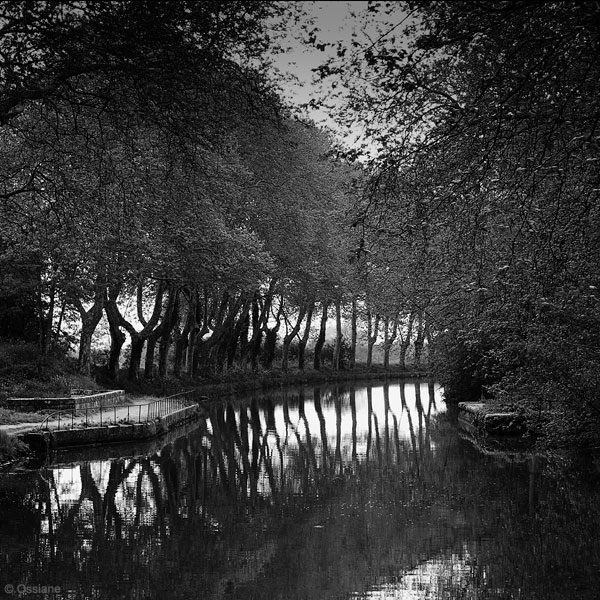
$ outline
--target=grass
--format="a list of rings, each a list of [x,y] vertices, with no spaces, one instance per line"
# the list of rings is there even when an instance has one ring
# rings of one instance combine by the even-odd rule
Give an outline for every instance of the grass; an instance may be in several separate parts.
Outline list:
[[[32,422],[40,422],[45,418],[45,414],[37,412],[20,412],[4,408],[0,408],[0,425],[8,425]]]

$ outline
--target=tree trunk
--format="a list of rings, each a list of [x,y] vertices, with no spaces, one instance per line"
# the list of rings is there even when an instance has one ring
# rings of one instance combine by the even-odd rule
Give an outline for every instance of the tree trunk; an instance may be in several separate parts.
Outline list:
[[[228,356],[228,350],[233,343],[234,334],[234,327],[233,323],[226,323],[223,328],[219,336],[219,340],[212,341],[208,342],[212,345],[210,356],[211,355],[210,365],[214,371],[219,374],[223,372]]]
[[[81,327],[80,338],[78,362],[78,368],[79,372],[89,376],[91,369],[91,344],[93,335],[102,317],[103,312],[106,299],[106,284],[104,279],[98,274],[95,284],[95,288],[94,303],[89,310],[85,309],[80,299],[76,298],[74,302],[75,306],[80,314],[82,323]]]
[[[262,340],[261,313],[258,297],[255,297],[252,302],[252,334],[247,346],[248,358],[248,362],[253,372],[256,371],[258,367],[258,357]]]
[[[226,292],[222,296],[219,309],[213,323],[212,334],[202,345],[199,356],[204,359],[202,363],[203,369],[211,372],[215,372],[219,373],[223,370],[227,356],[227,352],[232,342],[232,338],[234,334],[235,322],[240,310],[244,308],[244,302],[243,295],[236,297]]]
[[[52,347],[55,348],[59,343],[62,326],[65,311],[67,303],[64,298],[61,304],[61,308],[57,325],[56,331],[53,338]]]
[[[166,347],[168,353],[169,339],[178,318],[179,294],[179,290],[174,287],[169,287],[168,299],[164,314],[159,325],[152,329],[146,324],[144,329],[149,331],[145,335],[147,341],[145,362],[144,375],[145,379],[152,379],[154,376],[154,356],[157,342]],[[165,362],[164,368],[166,369],[166,359],[163,355]],[[144,331],[141,336],[144,337]]]
[[[134,334],[130,334],[131,342],[131,350],[128,371],[128,381],[138,381],[141,359],[145,341],[138,333]]]
[[[209,307],[208,292],[205,288],[202,303],[200,301],[199,293],[195,292],[194,315],[193,320],[189,335],[187,347],[187,352],[185,360],[188,377],[192,377],[196,374],[198,351],[197,345],[200,343],[201,338],[209,331],[210,312]]]
[[[400,367],[404,369],[406,366],[406,356],[410,343],[411,339],[414,320],[414,313],[411,311],[407,325],[407,331],[405,336],[401,340],[399,358]]]
[[[168,373],[168,357],[171,346],[172,340],[172,332],[165,335],[163,334],[159,342],[158,376],[162,379],[166,378]]]
[[[138,286],[138,318],[143,325],[142,332],[137,332],[133,326],[121,316],[121,322],[129,332],[131,341],[131,354],[128,372],[128,379],[132,381],[138,381],[142,353],[145,342],[148,338],[149,343],[149,347],[146,358],[145,370],[148,374],[149,359],[152,365],[154,353],[154,347],[156,343],[156,338],[153,334],[156,326],[160,319],[162,311],[164,293],[166,286],[165,282],[161,281],[158,285],[153,310],[150,319],[146,321],[142,311],[140,286]],[[171,301],[172,292],[169,292],[169,300]]]
[[[175,349],[173,365],[173,375],[178,378],[181,376],[181,371],[184,366],[184,359],[186,355],[186,352],[189,341],[189,332],[185,333],[185,328],[184,331],[180,332],[177,337],[175,343]]]
[[[187,376],[193,377],[196,369],[195,364],[197,353],[197,347],[201,335],[201,331],[199,325],[195,325],[190,332],[188,345],[187,347],[186,362]]]
[[[308,306],[307,303],[303,303],[300,307],[296,323],[288,333],[284,337],[282,344],[282,369],[284,372],[288,372],[289,360],[289,349],[292,341],[299,331],[303,320],[306,314]]]
[[[196,322],[196,313],[197,293],[194,291],[189,291],[187,298],[188,307],[184,326],[175,343],[175,351],[173,369],[174,376],[179,378],[187,355],[187,351],[190,341],[190,334]]]
[[[251,300],[247,299],[244,303],[242,310],[233,327],[233,332],[227,351],[227,365],[229,370],[234,364],[239,341],[240,353],[242,357],[247,343],[248,320],[251,304]]]
[[[157,335],[150,335],[147,339],[145,360],[144,373],[144,379],[152,379],[154,374],[154,354],[156,346],[157,340]]]
[[[277,340],[277,333],[278,327],[276,328],[268,329],[265,335],[265,341],[262,354],[261,361],[262,364],[265,369],[270,369],[272,365],[274,359]]]
[[[312,318],[314,310],[314,302],[310,302],[308,310],[306,317],[306,322],[304,332],[302,337],[299,341],[298,346],[298,366],[299,370],[303,370],[305,365],[305,351],[308,340],[310,335]]]
[[[78,359],[78,371],[83,374],[89,375],[91,371],[91,348],[92,338],[98,322],[91,319],[83,323],[82,324],[80,335]]]
[[[263,300],[262,308],[260,305],[258,293],[255,297],[252,304],[252,335],[248,345],[248,361],[253,371],[258,370],[258,359],[260,354],[262,338],[264,329],[267,325],[269,317],[273,295],[277,281],[274,277],[270,282],[268,290]]]
[[[82,322],[80,334],[79,350],[78,355],[78,371],[85,375],[89,375],[91,371],[91,345],[93,335],[100,320],[102,315],[103,306],[100,302],[97,307],[95,304],[89,311],[85,310],[79,301],[79,310]]]
[[[270,329],[266,326],[264,350],[263,350],[262,363],[265,369],[270,369],[274,359],[278,333],[281,323],[281,319],[283,312],[283,296],[281,296],[279,300],[279,305],[277,313],[275,317],[275,325]]]
[[[112,326],[110,329],[111,341],[108,364],[107,366],[109,377],[113,380],[117,380],[118,378],[120,363],[120,357],[122,348],[126,340],[126,334],[118,328],[113,330]]]
[[[328,313],[328,306],[329,306],[327,301],[323,301],[323,307],[320,326],[319,335],[316,342],[314,350],[314,356],[313,365],[315,370],[320,370],[321,366],[321,354],[325,341],[326,332],[326,328]]]
[[[188,346],[187,363],[187,372],[189,377],[194,377],[196,376],[204,354],[205,346],[203,338],[210,330],[210,325],[213,319],[216,315],[218,301],[216,297],[209,298],[209,292],[205,287],[203,295],[203,302],[201,303],[198,294],[197,297],[195,319],[195,323],[190,333],[190,341]]]
[[[351,318],[351,346],[349,362],[350,369],[354,369],[356,364],[356,357],[357,335],[357,305],[355,296],[352,297]]]
[[[40,273],[40,279],[37,291],[38,322],[39,326],[38,339],[40,354],[42,357],[46,357],[49,351],[52,338],[52,328],[56,295],[56,285],[53,279],[48,293],[49,301],[47,312],[44,311],[42,274]]]
[[[111,303],[111,310],[118,321],[118,325],[126,329],[130,336],[131,342],[131,354],[128,372],[128,378],[133,381],[137,381],[138,378],[142,352],[145,341],[151,335],[160,319],[163,303],[163,297],[166,283],[164,281],[160,281],[157,287],[153,311],[150,319],[146,321],[142,313],[141,303],[139,300],[141,293],[138,288],[138,305],[139,319],[144,325],[142,331],[138,332],[132,324],[123,317],[119,310],[115,298]]]
[[[422,352],[424,341],[424,322],[423,313],[421,312],[418,316],[417,329],[417,333],[414,344],[414,363],[416,367],[420,367],[421,361]]]
[[[334,350],[333,357],[333,370],[339,371],[342,367],[340,359],[341,355],[342,338],[341,323],[341,301],[338,299],[335,306],[336,312],[336,334]]]
[[[434,336],[434,332],[432,330],[430,323],[426,321],[424,329],[424,340],[427,351],[426,364],[431,365],[433,360],[432,353]]]
[[[247,354],[248,350],[248,345],[249,341],[248,338],[250,323],[250,318],[249,311],[247,311],[245,317],[240,320],[239,346],[240,363],[243,367],[244,362],[244,358]]]
[[[120,356],[122,348],[126,340],[126,335],[122,330],[120,324],[118,308],[116,304],[116,300],[120,290],[113,288],[109,288],[109,295],[104,307],[105,313],[108,321],[111,340],[109,358],[107,367],[109,376],[113,381],[118,378],[120,363]]]
[[[369,310],[367,313],[368,330],[367,333],[367,364],[366,362],[367,369],[370,369],[372,365],[372,360],[373,348],[377,340],[379,332],[380,315],[376,314],[373,323],[371,314]]]
[[[384,368],[389,370],[391,348],[397,336],[398,324],[398,314],[396,314],[392,322],[392,329],[390,333],[389,328],[389,317],[385,316],[384,327],[384,347],[383,345],[384,353]]]

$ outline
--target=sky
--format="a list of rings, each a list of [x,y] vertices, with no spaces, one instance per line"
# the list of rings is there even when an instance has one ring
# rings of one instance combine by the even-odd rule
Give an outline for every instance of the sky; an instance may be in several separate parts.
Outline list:
[[[323,84],[314,71],[328,59],[333,59],[336,65],[342,65],[342,59],[337,58],[337,46],[340,42],[347,50],[346,59],[359,55],[381,37],[386,40],[386,33],[392,29],[395,36],[406,15],[402,2],[389,2],[390,11],[369,11],[367,1],[328,2],[295,2],[290,4],[296,11],[296,21],[287,17],[285,30],[273,33],[273,40],[287,50],[271,55],[272,66],[271,73],[283,100],[303,117],[332,132],[336,141],[347,148],[357,148],[361,145],[365,159],[377,155],[376,147],[364,135],[363,127],[356,121],[349,128],[342,127],[336,119],[336,113],[341,111],[348,116],[345,104],[349,94],[338,78],[329,78]],[[310,31],[314,31],[315,43],[307,43]],[[359,82],[364,86],[370,85],[366,77]],[[331,107],[319,106],[325,100]],[[315,101],[317,106],[308,106],[311,100]],[[352,40],[359,45],[352,47]]]
[[[337,43],[341,42],[349,49],[347,57],[354,51],[351,47],[352,38],[360,45],[358,52],[372,44],[381,34],[382,24],[386,22],[385,31],[389,30],[389,24],[399,23],[405,15],[400,4],[396,2],[392,16],[367,11],[368,1],[317,1],[294,3],[298,10],[302,10],[305,14],[299,17],[300,21],[296,23],[288,23],[284,33],[279,35],[281,44],[288,47],[287,51],[272,56],[273,74],[277,81],[284,101],[295,107],[307,105],[311,99],[318,101],[325,99],[341,109],[346,95],[339,85],[336,90],[340,95],[337,99],[333,97],[331,88],[320,83],[314,70],[329,58],[336,58]],[[347,143],[353,144],[352,134],[360,138],[359,125],[353,133],[341,129],[328,109],[309,107],[301,111],[303,115],[344,137]],[[316,43],[311,45],[304,42],[308,39],[308,32],[315,28]],[[302,23],[313,22],[306,29],[302,29]],[[316,46],[323,42],[327,44],[320,49]]]
[[[281,74],[289,74],[296,78],[295,82],[289,80],[284,83],[283,88],[287,100],[295,104],[307,103],[316,91],[314,83],[315,75],[313,69],[317,68],[323,61],[334,54],[334,50],[329,47],[322,51],[301,41],[307,39],[307,33],[296,26],[287,28],[285,41],[290,47],[289,51],[274,57],[274,66]],[[308,18],[313,20],[314,27],[318,29],[316,36],[318,41],[325,41],[333,43],[340,41],[349,44],[353,31],[360,29],[362,19],[367,7],[367,1],[338,2],[334,1],[319,1],[315,2],[297,2],[305,11]]]

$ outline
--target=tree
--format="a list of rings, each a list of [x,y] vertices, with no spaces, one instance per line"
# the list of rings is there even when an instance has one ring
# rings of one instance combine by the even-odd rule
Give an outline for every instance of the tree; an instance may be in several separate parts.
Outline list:
[[[551,335],[574,315],[586,314],[593,330],[598,318],[587,310],[597,287],[598,246],[596,205],[598,190],[597,157],[600,114],[596,52],[598,8],[595,3],[443,2],[371,3],[370,11],[404,11],[406,38],[386,34],[384,23],[381,37],[361,54],[354,53],[344,75],[352,84],[351,103],[380,150],[361,209],[360,220],[390,261],[390,249],[409,264],[425,266],[415,288],[413,309],[425,318],[416,335],[421,345],[428,327],[444,380],[451,386],[453,373],[470,373],[479,387],[497,384],[498,394],[509,389],[515,394],[514,380],[531,392],[530,382],[543,382],[538,362],[531,360],[529,349],[544,340],[559,378],[562,397],[581,403],[584,377],[572,386],[573,371],[563,361],[564,337]],[[585,333],[577,326],[569,330],[567,345],[583,352]],[[592,350],[577,368],[591,381],[589,365],[597,360]],[[400,19],[390,15],[387,25],[397,33]],[[465,365],[456,365],[456,357],[464,357]],[[331,65],[323,73],[340,72]]]
[[[11,257],[22,246],[34,261],[27,284],[35,301],[40,350],[45,353],[65,314],[79,315],[79,369],[90,373],[92,337],[104,312],[112,341],[107,368],[117,378],[121,351],[128,337],[131,344],[128,377],[137,379],[145,349],[144,376],[167,376],[172,345],[174,374],[196,376],[232,368],[235,362],[271,367],[280,327],[297,311],[299,318],[285,337],[286,353],[304,323],[302,358],[310,330],[315,298],[338,298],[338,316],[344,301],[350,240],[347,230],[349,167],[332,156],[329,138],[310,124],[286,118],[279,100],[266,83],[260,68],[241,66],[251,60],[256,64],[267,41],[265,22],[285,9],[279,4],[256,2],[135,2],[124,0],[108,4],[16,3],[0,7],[0,49],[8,64],[0,82],[0,159],[0,214],[6,224],[0,231],[1,258],[17,273],[26,253]]]
[[[23,245],[30,236],[38,265],[30,287],[36,291],[40,346],[45,352],[53,325],[55,305],[59,297],[76,307],[81,317],[80,369],[89,372],[91,338],[109,294],[113,303],[108,311],[112,341],[110,370],[115,371],[123,341],[116,309],[119,294],[132,292],[140,276],[184,280],[183,272],[197,276],[194,285],[233,270],[230,261],[241,255],[240,269],[263,262],[257,238],[240,223],[233,223],[229,214],[238,199],[245,170],[239,171],[239,158],[227,150],[231,133],[249,114],[273,117],[278,104],[261,83],[261,77],[228,59],[233,55],[255,56],[263,44],[261,20],[280,9],[266,5],[162,3],[115,3],[74,7],[69,3],[1,5],[2,49],[7,61],[0,92],[4,168],[0,176],[0,211],[10,224],[6,236]],[[161,339],[163,369],[173,322],[164,323],[147,338],[151,347]],[[224,261],[214,260],[214,246],[222,247],[226,253]],[[147,372],[152,373],[152,352],[148,353]],[[143,44],[131,44],[132,35],[144,40]],[[203,270],[196,266],[208,262],[210,266]]]
[[[265,19],[280,13],[281,7],[265,2],[230,2],[144,1],[120,0],[115,2],[74,5],[70,2],[30,3],[26,2],[4,2],[0,7],[0,31],[4,69],[0,100],[0,123],[5,124],[20,114],[27,102],[47,101],[67,94],[76,105],[85,106],[90,98],[90,92],[85,85],[89,77],[124,77],[129,80],[131,89],[142,92],[147,100],[147,108],[155,102],[160,111],[168,99],[175,102],[183,84],[186,91],[195,86],[189,84],[205,75],[204,65],[236,56],[255,57],[263,51],[267,42],[264,32]],[[112,100],[109,94],[104,100]]]

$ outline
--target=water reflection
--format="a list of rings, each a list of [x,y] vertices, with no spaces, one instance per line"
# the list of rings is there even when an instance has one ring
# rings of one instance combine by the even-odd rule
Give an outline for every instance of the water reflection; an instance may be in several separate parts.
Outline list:
[[[482,456],[458,436],[446,413],[438,387],[424,381],[389,385],[304,388],[225,402],[211,407],[208,417],[192,432],[146,454],[124,458],[67,462],[64,458],[39,470],[13,473],[0,478],[0,587],[21,583],[60,586],[64,598],[175,598],[304,599],[349,598],[405,599],[596,598],[600,576],[600,510],[597,505],[597,477],[583,481],[573,473],[567,484],[538,458],[522,454]]]

